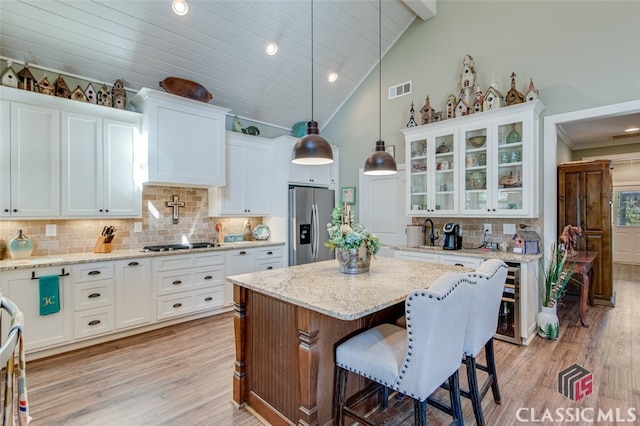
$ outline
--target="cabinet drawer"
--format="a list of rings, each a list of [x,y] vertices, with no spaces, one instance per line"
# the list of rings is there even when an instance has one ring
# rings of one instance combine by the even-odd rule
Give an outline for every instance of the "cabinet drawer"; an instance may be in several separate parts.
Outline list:
[[[196,287],[202,287],[220,284],[224,282],[224,267],[222,266],[215,268],[209,268],[205,270],[195,272],[195,283],[194,283]]]
[[[423,253],[396,250],[394,254],[395,258],[412,260],[431,263],[439,263],[438,256],[437,254]]]
[[[79,339],[91,337],[102,334],[108,333],[114,331],[114,307],[107,307],[105,308],[100,308],[78,312],[74,313],[74,338]]]
[[[98,264],[84,264],[73,266],[71,274],[72,280],[75,283],[108,279],[112,279],[114,275],[113,263],[100,263]]]
[[[210,309],[223,306],[224,302],[224,286],[221,285],[214,288],[209,289],[197,292],[195,295],[195,310],[203,310]]]
[[[193,255],[194,259],[194,266],[204,266],[220,264],[224,263],[224,252],[216,252],[214,253],[204,253]]]
[[[439,255],[440,263],[448,265],[460,265],[466,267],[475,268],[479,266],[484,260],[480,258],[457,256],[451,256]]]
[[[263,248],[257,249],[256,253],[256,259],[282,258],[282,247],[269,247],[267,248]]]
[[[161,320],[169,318],[188,314],[193,312],[195,304],[194,299],[194,293],[187,293],[185,294],[159,297],[157,301],[157,319]]]
[[[195,277],[194,273],[188,272],[177,271],[174,273],[169,273],[157,274],[157,294],[160,295],[169,294],[193,289],[195,285]]]
[[[282,260],[281,258],[279,259],[275,259],[257,260],[256,263],[256,272],[264,271],[274,269],[282,268]]]
[[[114,301],[114,284],[113,280],[102,280],[104,281],[82,283],[74,285],[73,289],[74,299],[74,311],[78,311],[87,309],[113,305]]]
[[[180,269],[185,269],[195,267],[212,265],[224,263],[224,252],[215,252],[213,253],[206,253],[182,255],[173,255],[165,256],[154,259],[153,266],[154,271],[159,272]]]

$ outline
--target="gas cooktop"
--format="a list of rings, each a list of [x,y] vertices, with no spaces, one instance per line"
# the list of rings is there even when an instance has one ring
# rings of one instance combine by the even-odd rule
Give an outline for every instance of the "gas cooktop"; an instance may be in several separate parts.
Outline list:
[[[143,247],[142,251],[149,252],[158,252],[178,250],[184,250],[204,248],[219,247],[220,245],[219,243],[205,242],[200,242],[198,243],[175,244],[157,245],[152,245]]]

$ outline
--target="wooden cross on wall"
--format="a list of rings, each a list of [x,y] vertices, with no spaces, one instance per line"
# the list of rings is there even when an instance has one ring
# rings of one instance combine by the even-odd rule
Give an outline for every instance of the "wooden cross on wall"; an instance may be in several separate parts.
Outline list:
[[[179,201],[179,196],[177,195],[173,195],[173,201],[167,201],[166,204],[167,207],[172,207],[173,209],[172,218],[172,222],[173,224],[177,224],[179,219],[179,208],[185,206],[185,203]]]

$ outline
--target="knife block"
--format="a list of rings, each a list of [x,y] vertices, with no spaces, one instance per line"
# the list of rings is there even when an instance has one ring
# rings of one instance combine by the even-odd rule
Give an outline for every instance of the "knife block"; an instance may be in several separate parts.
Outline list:
[[[94,247],[94,253],[109,253],[112,251],[111,242],[105,243],[106,236],[99,236]]]

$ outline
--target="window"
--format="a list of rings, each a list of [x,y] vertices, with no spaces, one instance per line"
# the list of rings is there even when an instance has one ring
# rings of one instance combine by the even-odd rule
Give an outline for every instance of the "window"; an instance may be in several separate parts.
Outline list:
[[[617,226],[640,226],[640,191],[621,191],[617,193],[617,198],[616,202],[617,212],[616,222]]]

